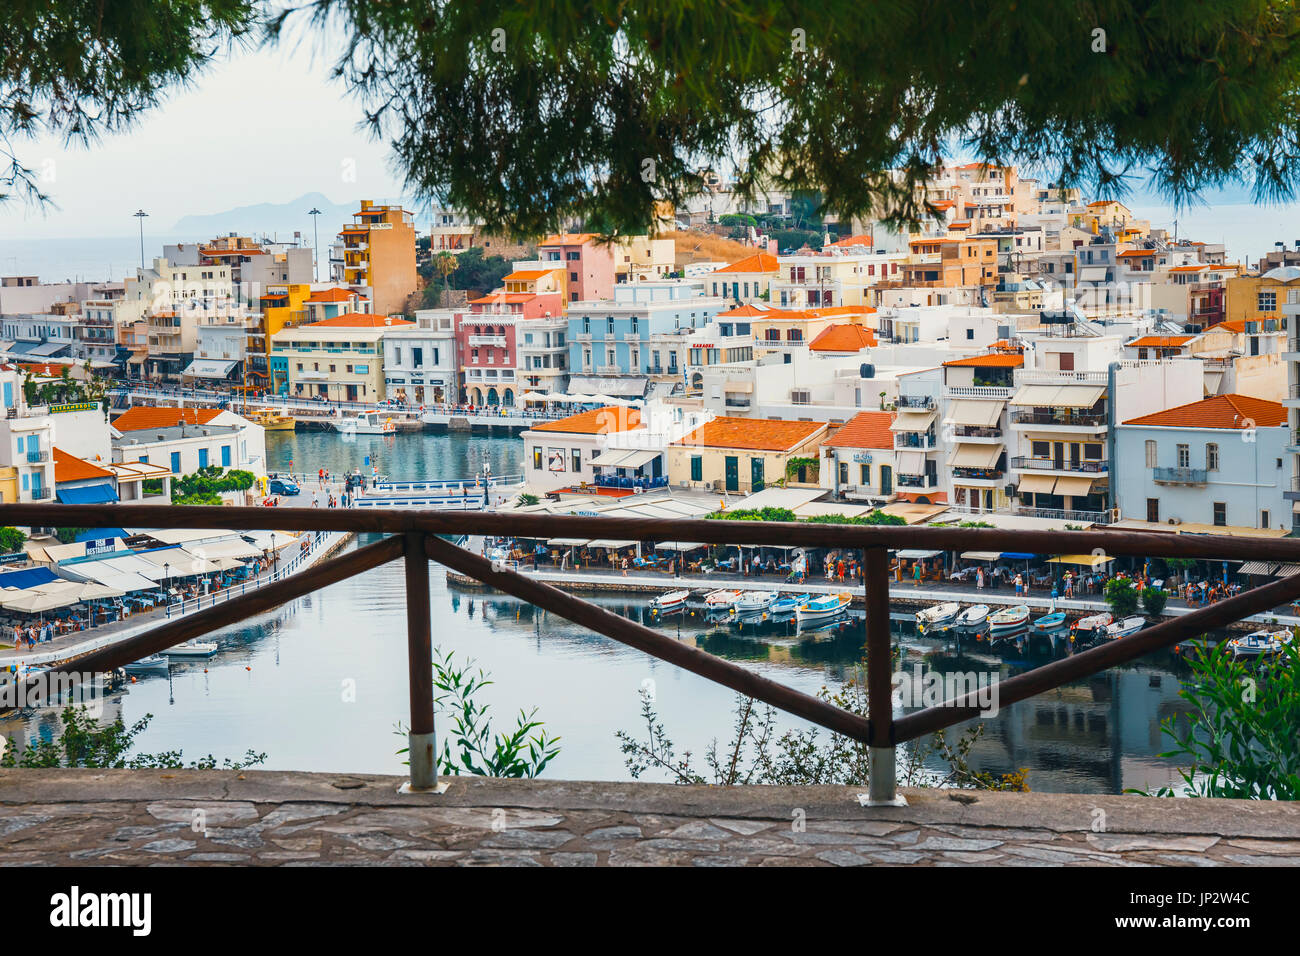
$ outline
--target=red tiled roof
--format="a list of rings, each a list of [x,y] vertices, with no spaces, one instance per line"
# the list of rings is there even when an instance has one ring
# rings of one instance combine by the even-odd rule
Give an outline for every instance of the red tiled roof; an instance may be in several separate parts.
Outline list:
[[[1024,363],[1023,353],[993,353],[973,356],[943,363],[944,367],[991,367],[1014,368],[1022,367]]]
[[[1142,347],[1175,348],[1179,347],[1193,340],[1194,336],[1144,336],[1128,343],[1128,347]]]
[[[1238,394],[1224,394],[1151,414],[1126,421],[1124,425],[1144,425],[1178,427],[1238,429],[1281,426],[1287,423],[1287,411],[1280,403]]]
[[[578,234],[557,234],[548,237],[538,244],[539,246],[560,245],[582,245],[596,238],[596,234],[588,233],[582,233]]]
[[[826,446],[833,447],[891,449],[895,446],[890,426],[893,420],[893,413],[881,411],[864,411],[857,414],[822,444]]]
[[[220,410],[205,408],[179,408],[148,406],[136,406],[128,409],[112,422],[114,428],[122,432],[174,427],[182,420],[188,425],[201,425],[209,423],[220,414]]]
[[[877,345],[874,333],[867,327],[855,324],[835,324],[828,327],[812,340],[808,347],[812,351],[856,352]]]
[[[55,479],[56,483],[79,481],[101,478],[112,478],[114,473],[84,460],[70,455],[54,445],[52,452],[55,469]]]
[[[375,315],[371,313],[348,313],[341,315],[324,319],[298,327],[302,328],[335,327],[362,328],[377,328],[411,326],[417,324],[412,321],[394,317]]]
[[[716,270],[713,274],[724,273],[766,273],[779,271],[779,260],[771,254],[761,252],[737,261]]]
[[[1126,250],[1118,254],[1118,257],[1144,257],[1157,255],[1156,250],[1146,249],[1135,249],[1131,250]]]
[[[318,303],[345,302],[359,297],[358,292],[337,288],[327,289],[313,292],[306,302],[311,303]]]
[[[1197,272],[1206,270],[1210,268],[1210,265],[1201,264],[1196,265],[1190,265],[1173,267],[1168,271],[1181,273],[1186,272]]]
[[[832,247],[837,247],[844,248],[865,246],[869,247],[874,245],[872,235],[862,234],[857,235],[853,235],[829,244]]]
[[[538,297],[537,293],[515,293],[495,292],[488,295],[469,301],[470,304],[512,304],[529,302]]]
[[[642,427],[640,411],[634,408],[610,406],[579,413],[561,420],[549,422],[531,427],[533,431],[561,432],[573,434],[607,434],[632,430]]]
[[[743,449],[773,451],[789,451],[808,441],[827,427],[824,423],[730,417],[720,416],[701,426],[674,444],[676,446]]]
[[[515,271],[505,276],[502,281],[532,281],[546,276],[558,271],[563,271],[562,265],[557,265],[554,269],[531,270]]]

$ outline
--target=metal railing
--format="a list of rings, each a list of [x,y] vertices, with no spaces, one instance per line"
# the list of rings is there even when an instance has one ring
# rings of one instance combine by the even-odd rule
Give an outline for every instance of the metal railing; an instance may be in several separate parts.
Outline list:
[[[1010,459],[1009,465],[1012,469],[1027,470],[1043,470],[1076,472],[1090,474],[1106,474],[1110,468],[1108,462],[1096,460],[1078,460],[1017,456]]]
[[[1109,421],[1106,413],[1070,412],[1062,413],[1027,411],[1012,412],[1011,421],[1016,424],[1037,425],[1048,427],[1105,427]]]
[[[107,671],[264,612],[319,589],[401,558],[406,584],[410,734],[410,791],[437,788],[429,563],[434,562],[631,647],[868,746],[871,760],[867,805],[897,804],[896,746],[980,716],[980,693],[976,690],[897,718],[893,713],[890,612],[891,549],[1026,551],[1047,554],[1101,550],[1110,556],[1300,562],[1300,540],[1080,530],[1063,543],[1060,532],[947,527],[842,525],[484,513],[367,512],[339,509],[231,507],[222,509],[221,524],[234,531],[282,529],[383,534],[382,539],[172,620],[52,667],[53,671],[80,675]],[[627,538],[645,542],[693,541],[710,544],[761,545],[775,541],[803,547],[861,551],[866,614],[867,712],[866,718],[772,680],[457,546],[450,541],[478,534],[519,538]],[[998,684],[998,704],[1002,708],[1299,599],[1300,575],[1292,575],[1163,622],[1131,635],[1021,673]],[[9,526],[196,528],[213,522],[209,509],[146,505],[110,506],[0,504],[0,524]]]
[[[1182,484],[1206,484],[1208,479],[1208,470],[1202,468],[1180,467],[1153,467],[1153,480],[1159,483]]]

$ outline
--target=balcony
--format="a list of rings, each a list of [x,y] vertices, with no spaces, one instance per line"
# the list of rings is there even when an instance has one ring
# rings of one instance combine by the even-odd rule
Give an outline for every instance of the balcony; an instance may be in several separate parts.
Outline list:
[[[1202,469],[1186,467],[1155,467],[1153,471],[1153,479],[1156,483],[1188,485],[1206,485],[1208,478],[1208,469]]]
[[[1000,443],[1003,439],[1003,431],[999,428],[972,426],[953,426],[952,433],[952,440],[962,442],[989,443]]]
[[[949,398],[968,398],[1006,400],[1014,394],[1015,389],[1011,387],[969,386],[947,386],[946,391]]]
[[[479,346],[486,346],[507,347],[507,337],[504,335],[470,335],[468,338],[468,345],[472,347]]]
[[[1096,430],[1107,427],[1108,415],[1104,412],[1077,412],[1068,410],[1050,411],[1027,410],[1011,412],[1011,421],[1012,425],[1045,428],[1084,428]]]
[[[31,464],[49,462],[50,454],[47,449],[40,449],[38,450],[30,450],[26,452],[26,461]]]
[[[1015,470],[1051,471],[1068,472],[1088,474],[1108,474],[1108,462],[1096,460],[1079,460],[1048,458],[1040,458],[1017,456],[1010,459],[1010,467]]]
[[[607,364],[596,366],[596,375],[618,375],[622,373],[620,365],[614,364]]]
[[[1064,509],[1022,507],[1016,509],[1014,513],[1021,516],[1043,518],[1081,524],[1094,524],[1105,525],[1111,523],[1115,518],[1113,511],[1080,511]]]
[[[937,436],[933,433],[900,432],[894,435],[894,449],[920,449],[931,450],[937,447]]]
[[[32,489],[31,494],[32,500],[37,501],[47,500],[52,497],[53,489],[48,486],[44,486]]]
[[[897,487],[922,490],[935,490],[939,487],[937,475],[917,475],[900,473],[896,477]]]
[[[897,404],[900,409],[905,408],[926,410],[935,408],[935,400],[933,396],[925,395],[899,395],[897,399]]]
[[[993,482],[1000,481],[1004,476],[1004,472],[999,469],[993,469],[973,467],[952,467],[952,478],[967,481]]]

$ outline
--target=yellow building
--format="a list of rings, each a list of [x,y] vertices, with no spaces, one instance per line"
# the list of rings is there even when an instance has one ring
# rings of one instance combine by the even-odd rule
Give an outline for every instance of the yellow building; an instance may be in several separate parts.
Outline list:
[[[670,484],[679,486],[683,484],[720,492],[751,493],[778,482],[818,485],[819,443],[826,437],[829,426],[825,423],[718,416],[667,448],[667,468]]]
[[[369,287],[373,312],[379,316],[402,312],[408,296],[417,289],[415,231],[411,215],[399,206],[377,205],[368,200],[362,200],[360,210],[354,214],[354,223],[344,228],[340,234],[344,248],[343,281],[348,285]]]
[[[308,324],[283,329],[273,337],[272,356],[274,364],[283,364],[287,377],[288,393],[296,398],[319,397],[330,401],[377,402],[386,395],[383,365],[383,337],[388,328],[415,326],[411,321],[362,313],[347,313]]]
[[[1274,270],[1263,275],[1244,275],[1228,278],[1226,284],[1225,320],[1231,322],[1259,322],[1274,320],[1280,323],[1283,319],[1282,305],[1300,303],[1300,271],[1291,268],[1284,270]],[[1293,279],[1286,277],[1294,273]]]
[[[0,466],[0,503],[14,503],[19,501],[19,472],[15,466]]]

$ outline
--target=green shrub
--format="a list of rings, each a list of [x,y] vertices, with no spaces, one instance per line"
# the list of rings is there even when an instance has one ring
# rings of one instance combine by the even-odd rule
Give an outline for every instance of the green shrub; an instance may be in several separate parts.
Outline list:
[[[1167,604],[1168,594],[1163,589],[1152,587],[1146,587],[1141,593],[1142,606],[1149,616],[1158,616],[1162,614]]]
[[[1113,578],[1106,583],[1105,590],[1105,598],[1112,611],[1113,616],[1117,619],[1132,615],[1136,612],[1139,600],[1139,595],[1131,579],[1125,578]]]

